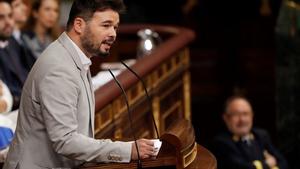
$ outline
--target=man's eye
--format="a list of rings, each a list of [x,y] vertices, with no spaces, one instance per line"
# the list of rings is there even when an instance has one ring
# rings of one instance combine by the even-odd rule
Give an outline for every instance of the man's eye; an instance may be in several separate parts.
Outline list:
[[[103,27],[107,27],[106,28],[110,27],[110,25],[103,25]]]

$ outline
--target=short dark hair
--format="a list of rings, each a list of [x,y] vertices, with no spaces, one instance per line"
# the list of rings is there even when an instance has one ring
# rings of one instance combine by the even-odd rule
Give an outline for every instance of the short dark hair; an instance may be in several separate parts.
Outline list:
[[[89,21],[92,17],[95,12],[98,11],[103,11],[107,9],[111,9],[119,13],[121,13],[125,11],[125,6],[123,2],[123,0],[74,0],[69,14],[69,18],[67,24],[68,31],[73,24],[76,17],[80,17],[84,19],[85,21]]]
[[[250,101],[244,96],[242,95],[232,95],[234,96],[230,96],[230,97],[226,99],[224,106],[224,113],[226,113],[228,106],[234,101],[240,99],[244,100],[250,104],[251,105]]]

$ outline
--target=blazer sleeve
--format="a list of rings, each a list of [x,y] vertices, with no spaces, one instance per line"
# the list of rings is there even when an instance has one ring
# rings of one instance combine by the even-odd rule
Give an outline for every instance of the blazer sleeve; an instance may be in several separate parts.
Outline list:
[[[80,91],[78,83],[75,79],[73,70],[69,70],[61,66],[55,68],[47,73],[38,86],[39,90],[39,97],[40,97],[42,113],[46,129],[53,146],[54,151],[69,158],[84,161],[111,162],[129,162],[131,158],[131,143],[125,142],[113,142],[109,139],[97,140],[81,134],[77,132],[78,125],[77,112],[77,104]]]

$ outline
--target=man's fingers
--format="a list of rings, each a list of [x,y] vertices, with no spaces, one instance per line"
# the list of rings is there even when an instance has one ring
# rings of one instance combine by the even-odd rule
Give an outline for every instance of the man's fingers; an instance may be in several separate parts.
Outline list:
[[[143,159],[145,159],[151,157],[147,154],[145,154],[140,157]]]
[[[154,146],[154,142],[150,140],[146,139],[141,139],[137,140],[137,142],[139,153],[141,159],[149,158],[155,156],[156,151]],[[134,148],[133,146],[133,156],[131,156],[135,159],[137,159],[137,154],[135,146],[137,145],[133,144]]]
[[[154,146],[148,146],[146,150],[147,150],[147,153],[151,156],[155,156],[157,150],[156,150]]]
[[[150,140],[146,139],[141,139],[140,141],[150,146],[154,146],[154,142]]]

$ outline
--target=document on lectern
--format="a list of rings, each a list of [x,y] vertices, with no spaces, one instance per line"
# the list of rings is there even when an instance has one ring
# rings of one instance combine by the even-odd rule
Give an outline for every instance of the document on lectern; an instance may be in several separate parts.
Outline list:
[[[162,143],[159,139],[152,139],[150,140],[154,142],[154,152],[155,150],[154,154],[155,158],[157,156],[161,147]],[[133,143],[135,141],[130,141],[130,143]]]
[[[159,139],[152,139],[152,141],[154,141],[155,155],[156,157],[161,147],[162,143]]]

